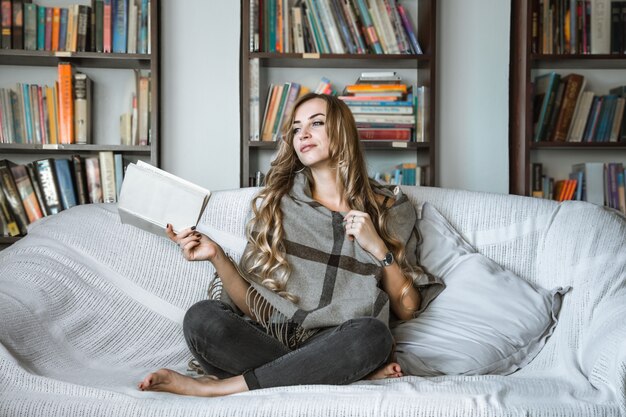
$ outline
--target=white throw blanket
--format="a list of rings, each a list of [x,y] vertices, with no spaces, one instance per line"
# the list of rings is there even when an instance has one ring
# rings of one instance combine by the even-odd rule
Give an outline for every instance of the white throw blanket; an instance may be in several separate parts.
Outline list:
[[[214,272],[209,262],[185,262],[176,244],[120,223],[114,205],[81,206],[41,220],[31,226],[28,237],[0,253],[0,416],[7,416],[373,416],[491,416],[514,415],[569,416],[617,416],[626,414],[626,221],[615,213],[584,203],[555,203],[522,197],[413,187],[404,189],[413,201],[431,201],[480,252],[541,287],[572,286],[573,290],[565,299],[556,331],[533,363],[511,376],[442,377],[432,378],[406,377],[400,379],[357,383],[347,386],[302,386],[268,389],[211,399],[137,391],[136,384],[149,372],[164,366],[185,372],[190,355],[184,341],[181,324],[185,309],[205,296]],[[236,259],[239,255],[253,189],[215,192],[204,215],[201,229],[213,234]]]

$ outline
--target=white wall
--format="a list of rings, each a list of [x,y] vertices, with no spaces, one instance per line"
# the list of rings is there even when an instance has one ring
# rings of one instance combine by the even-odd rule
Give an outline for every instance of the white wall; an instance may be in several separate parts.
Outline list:
[[[172,0],[162,2],[162,130],[164,139],[162,147],[162,164],[165,169],[213,190],[235,188],[239,185],[239,72],[240,6],[238,1],[217,1],[187,0],[184,9]],[[438,4],[438,144],[439,185],[446,187],[504,193],[508,192],[508,84],[510,3],[502,0],[440,0]]]
[[[239,53],[240,31],[240,1],[186,0],[183,8],[178,0],[161,1],[162,43],[161,70],[162,106],[161,121],[162,137],[161,162],[162,168],[186,179],[213,190],[239,188],[239,151],[240,147],[239,106]]]
[[[510,2],[499,0],[444,0],[438,2],[438,84],[437,127],[439,144],[438,157],[439,185],[443,187],[503,193],[508,193],[508,113],[510,18]]]

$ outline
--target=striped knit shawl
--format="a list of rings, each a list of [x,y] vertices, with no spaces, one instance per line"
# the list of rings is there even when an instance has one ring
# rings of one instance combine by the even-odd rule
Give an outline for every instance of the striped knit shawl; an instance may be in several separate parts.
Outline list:
[[[375,317],[388,324],[389,318],[389,300],[387,295],[380,287],[382,268],[380,261],[359,246],[356,240],[348,240],[343,223],[344,213],[331,211],[313,199],[306,177],[298,173],[290,193],[284,196],[281,202],[285,234],[284,243],[287,259],[291,267],[291,274],[286,286],[287,291],[299,297],[297,305],[281,297],[249,277],[253,296],[248,298],[248,306],[256,312],[270,306],[273,313],[270,321],[274,323],[288,321],[305,330],[310,330],[339,325],[347,320],[359,317]],[[415,229],[416,213],[413,205],[398,187],[387,188],[380,186],[373,191],[394,200],[389,217],[390,231],[406,244],[407,260],[414,265],[416,261],[417,235]],[[435,282],[427,276],[421,274],[413,279],[418,287],[434,287],[432,291],[423,292],[427,299],[422,301],[422,308],[444,288],[440,281]]]

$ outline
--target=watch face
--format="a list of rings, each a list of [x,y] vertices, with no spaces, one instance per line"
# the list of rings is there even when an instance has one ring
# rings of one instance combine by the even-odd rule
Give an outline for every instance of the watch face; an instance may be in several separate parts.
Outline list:
[[[383,263],[386,267],[387,266],[392,264],[394,260],[393,254],[391,251],[386,254],[384,260],[383,258]]]

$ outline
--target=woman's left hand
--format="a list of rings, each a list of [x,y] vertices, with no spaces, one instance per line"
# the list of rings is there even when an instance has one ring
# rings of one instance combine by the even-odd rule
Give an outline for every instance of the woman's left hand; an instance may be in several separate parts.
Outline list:
[[[368,213],[355,210],[351,210],[344,218],[346,234],[350,240],[355,239],[360,246],[378,259],[382,259],[387,251],[386,245],[377,232]]]

